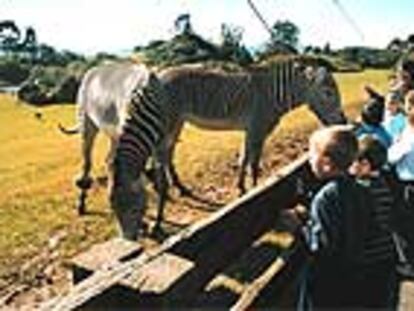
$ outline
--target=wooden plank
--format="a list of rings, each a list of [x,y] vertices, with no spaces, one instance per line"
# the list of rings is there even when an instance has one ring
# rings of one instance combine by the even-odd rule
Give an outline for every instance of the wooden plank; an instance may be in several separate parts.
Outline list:
[[[244,289],[237,302],[231,307],[230,311],[242,311],[246,310],[251,309],[253,305],[256,300],[260,295],[265,288],[273,281],[286,266],[289,262],[291,255],[294,250],[290,249],[290,250],[285,251],[284,255],[280,256],[273,261],[264,272]]]
[[[144,269],[141,270],[138,278],[134,279],[134,282],[130,282],[133,289],[139,289],[142,293],[148,292],[152,295],[165,292],[169,287],[173,285],[175,281],[190,270],[194,268],[194,263],[186,259],[170,253],[163,253],[163,254],[147,264]]]
[[[308,157],[304,157],[279,171],[278,177],[270,180],[244,197],[237,200],[194,226],[201,226],[190,235],[179,243],[174,245],[169,251],[193,261],[196,265],[178,280],[160,298],[163,302],[167,301],[174,306],[191,307],[191,303],[196,301],[195,297],[200,294],[208,283],[241,255],[243,251],[247,248],[265,232],[271,228],[277,219],[278,211],[284,208],[293,207],[297,202],[297,188],[298,180],[304,173],[307,168],[306,163]]]
[[[414,310],[414,282],[410,280],[405,280],[401,282],[400,289],[399,297],[398,310],[405,311],[407,311]]]
[[[192,225],[166,240],[161,246],[145,252],[136,258],[123,263],[116,264],[108,269],[100,269],[90,277],[73,287],[67,295],[59,297],[42,306],[42,310],[73,310],[110,287],[126,279],[134,280],[139,279],[148,264],[166,252],[173,253],[194,263],[193,268],[188,270],[167,288],[162,297],[163,302],[170,300],[185,305],[206,286],[212,277],[221,271],[258,237],[271,226],[277,216],[277,210],[291,207],[296,203],[298,182],[306,170],[307,154],[296,161],[280,170],[277,175],[252,191],[213,214],[206,219]]]
[[[120,238],[115,238],[92,246],[88,251],[84,252],[72,259],[70,263],[73,273],[73,282],[77,283],[88,277],[95,271],[101,269],[106,269],[120,262],[126,261],[130,259],[135,258],[143,251],[141,244]]]

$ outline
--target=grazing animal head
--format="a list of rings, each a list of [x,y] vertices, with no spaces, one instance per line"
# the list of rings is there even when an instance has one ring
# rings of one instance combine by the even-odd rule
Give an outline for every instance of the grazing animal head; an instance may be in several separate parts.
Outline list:
[[[119,162],[115,160],[113,166],[113,172],[111,182],[109,189],[110,203],[118,221],[119,230],[124,238],[130,240],[137,240],[140,230],[142,227],[142,219],[146,204],[146,194],[142,179],[138,173],[131,169],[131,166],[124,162]]]
[[[164,92],[163,86],[155,75],[152,73],[148,75],[143,87],[139,86],[133,91],[130,102],[127,108],[127,116],[117,143],[112,168],[112,176],[110,190],[110,199],[111,207],[115,212],[123,237],[130,240],[136,240],[143,226],[143,217],[146,205],[146,195],[145,188],[142,181],[142,174],[145,168],[145,164],[147,160],[163,142],[165,125],[164,118],[164,102],[167,98]]]
[[[347,121],[341,106],[341,100],[338,88],[333,76],[324,66],[307,66],[302,72],[305,82],[305,88],[304,92],[305,96],[304,100],[308,103],[309,108],[313,111],[324,125],[339,124],[345,124]]]

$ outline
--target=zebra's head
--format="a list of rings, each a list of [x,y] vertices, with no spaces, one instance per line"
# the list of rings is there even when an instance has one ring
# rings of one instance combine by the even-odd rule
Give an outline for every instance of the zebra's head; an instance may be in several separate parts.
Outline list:
[[[119,161],[115,158],[113,165],[112,175],[109,188],[110,204],[112,209],[115,213],[121,235],[128,240],[136,240],[142,227],[142,218],[146,205],[146,194],[142,179],[127,163]]]
[[[303,75],[305,82],[305,88],[304,93],[306,98],[304,99],[307,103],[309,107],[317,116],[324,125],[339,124],[345,124],[347,121],[341,106],[341,99],[337,85],[332,75],[325,67],[319,66],[315,67],[309,66],[304,69]]]

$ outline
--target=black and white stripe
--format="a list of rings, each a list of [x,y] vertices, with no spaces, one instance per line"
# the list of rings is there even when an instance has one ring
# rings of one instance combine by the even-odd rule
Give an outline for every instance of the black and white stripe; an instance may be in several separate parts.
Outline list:
[[[164,111],[165,105],[161,104],[165,101],[161,85],[156,81],[154,76],[150,76],[148,83],[145,87],[141,87],[134,90],[130,104],[128,108],[128,114],[122,129],[122,133],[119,139],[115,157],[115,163],[121,161],[125,161],[133,165],[133,168],[139,172],[143,170],[146,161],[160,143],[164,136],[165,130],[165,116]]]
[[[305,62],[295,58],[287,58],[274,61],[261,66],[244,70],[227,71],[223,69],[212,69],[201,66],[190,65],[168,68],[160,72],[158,76],[164,85],[171,101],[171,106],[176,114],[169,132],[173,133],[169,142],[170,150],[168,167],[173,170],[172,157],[175,143],[184,121],[188,121],[201,128],[215,130],[245,130],[246,138],[241,157],[241,167],[239,177],[239,186],[241,193],[245,191],[244,183],[247,165],[252,173],[253,184],[256,184],[258,173],[258,164],[265,139],[286,113],[300,105],[307,103],[309,107],[325,125],[346,122],[340,106],[340,98],[336,84],[332,76],[327,70],[323,71],[313,68],[314,77],[310,78],[305,72]],[[178,181],[178,175],[171,173],[176,176],[175,180]]]

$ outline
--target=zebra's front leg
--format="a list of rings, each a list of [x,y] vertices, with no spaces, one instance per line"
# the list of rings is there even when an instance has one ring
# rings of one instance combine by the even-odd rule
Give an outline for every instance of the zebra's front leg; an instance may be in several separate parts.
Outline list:
[[[168,174],[172,185],[177,188],[181,196],[192,196],[192,191],[188,188],[182,183],[176,170],[173,161],[174,153],[177,141],[183,126],[183,122],[184,121],[180,120],[176,122],[172,122],[173,126],[166,140],[166,145],[165,162],[167,165]]]
[[[110,137],[110,144],[108,153],[105,160],[107,168],[107,175],[110,176],[111,172],[112,174],[113,168],[114,158],[116,150],[118,143],[118,137],[114,136],[112,137]]]
[[[96,137],[97,131],[96,127],[90,121],[88,122],[85,118],[84,130],[82,133],[82,156],[83,160],[82,171],[81,175],[75,181],[75,185],[80,189],[80,193],[78,199],[76,207],[79,215],[84,215],[86,212],[86,207],[87,191],[91,188],[93,180],[90,174],[92,166],[92,150],[94,142]]]
[[[169,189],[168,181],[166,175],[166,166],[160,163],[155,164],[156,181],[156,185],[158,194],[158,198],[157,215],[155,224],[152,231],[154,235],[162,234],[163,230],[161,226],[163,219],[165,205],[167,201],[168,197],[168,187]]]
[[[76,206],[78,213],[78,215],[82,215],[86,214],[86,207],[87,193],[88,191],[92,186],[93,181],[91,175],[90,177],[91,163],[90,159],[86,159],[83,166],[83,172],[81,176],[75,180],[76,187],[77,186],[80,190],[80,192]]]

